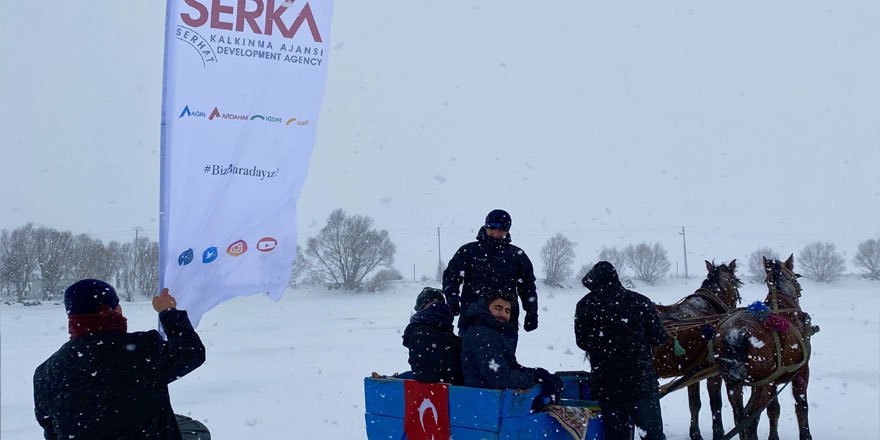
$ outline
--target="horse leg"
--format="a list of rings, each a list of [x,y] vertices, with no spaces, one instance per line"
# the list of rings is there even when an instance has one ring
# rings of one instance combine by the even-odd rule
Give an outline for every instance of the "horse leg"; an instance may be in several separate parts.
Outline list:
[[[808,365],[804,365],[793,378],[792,385],[792,390],[795,401],[795,409],[799,427],[800,440],[812,440],[809,426],[808,415],[808,410],[807,391],[809,379],[809,369]]]
[[[699,412],[701,407],[699,383],[700,382],[687,386],[690,415],[691,416],[690,423],[690,440],[702,440],[702,438],[699,427]]]
[[[746,417],[762,412],[769,402],[771,398],[775,393],[775,386],[762,386],[752,388],[749,400],[744,411]],[[757,430],[761,416],[757,416],[752,422],[743,432],[746,433],[746,440],[758,440],[757,434]]]
[[[770,428],[768,440],[779,440],[778,429],[778,422],[780,414],[780,405],[778,401],[778,398],[774,397],[770,402],[767,408],[767,413],[769,421],[769,426]]]
[[[743,407],[743,382],[733,383],[729,381],[725,381],[728,396],[728,400],[731,406],[734,420],[734,424],[738,426],[744,420]],[[745,440],[745,434],[742,431],[739,435],[740,440]]]
[[[712,424],[713,440],[719,440],[725,435],[721,411],[722,407],[721,388],[721,378],[717,376],[707,379],[707,386],[712,416]]]

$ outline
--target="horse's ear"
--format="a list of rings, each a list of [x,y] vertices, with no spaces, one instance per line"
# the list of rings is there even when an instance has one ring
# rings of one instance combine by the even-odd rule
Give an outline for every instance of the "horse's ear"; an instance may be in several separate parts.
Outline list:
[[[728,266],[731,270],[731,271],[735,271],[736,267],[736,259],[735,259],[731,261]]]
[[[769,273],[770,271],[770,266],[768,260],[762,254],[762,260],[764,269],[766,273]]]
[[[791,254],[789,258],[786,260],[784,264],[787,269],[793,271],[794,267],[793,262],[793,254]]]
[[[707,270],[710,274],[713,271],[714,267],[708,260],[704,260],[706,265]]]

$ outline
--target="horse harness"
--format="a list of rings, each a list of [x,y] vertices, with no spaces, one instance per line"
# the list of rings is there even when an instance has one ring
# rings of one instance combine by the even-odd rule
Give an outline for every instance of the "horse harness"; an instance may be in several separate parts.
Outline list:
[[[800,362],[786,366],[782,364],[782,347],[778,329],[772,329],[776,352],[776,370],[767,377],[757,381],[750,382],[746,381],[745,384],[752,387],[758,387],[766,385],[776,380],[783,375],[795,372],[801,368],[809,361],[811,354],[810,338],[812,334],[812,328],[806,320],[801,318],[800,314],[804,314],[799,305],[787,296],[779,293],[774,284],[770,286],[770,292],[765,304],[770,306],[771,310],[776,314],[787,313],[793,313],[798,320],[802,321],[805,330],[803,334],[794,324],[788,328],[795,336],[804,353],[803,358]],[[714,356],[714,340],[710,340],[708,344],[708,354],[711,361]],[[732,313],[720,321],[719,325],[731,317]],[[780,309],[780,304],[785,307]],[[798,297],[800,293],[798,288]]]

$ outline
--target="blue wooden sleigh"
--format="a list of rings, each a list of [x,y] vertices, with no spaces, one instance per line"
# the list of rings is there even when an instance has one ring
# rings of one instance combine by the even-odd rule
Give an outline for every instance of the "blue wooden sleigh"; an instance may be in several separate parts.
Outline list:
[[[456,386],[449,386],[449,420],[451,437],[455,440],[491,440],[512,439],[571,440],[572,436],[557,420],[544,412],[531,413],[532,402],[539,393],[539,386],[525,391],[515,390],[497,390]],[[406,440],[404,429],[404,380],[400,377],[368,377],[364,379],[365,399],[365,416],[367,435],[369,440]],[[560,405],[587,407],[595,412],[599,410],[597,403],[589,398],[589,372],[560,372],[564,385]],[[586,440],[605,440],[601,419],[591,418],[587,424]]]

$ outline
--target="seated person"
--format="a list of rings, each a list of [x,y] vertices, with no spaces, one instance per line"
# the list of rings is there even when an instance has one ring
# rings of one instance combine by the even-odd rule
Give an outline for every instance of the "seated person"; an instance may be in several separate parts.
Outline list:
[[[464,374],[464,384],[467,386],[494,389],[527,389],[539,384],[543,385],[541,395],[553,400],[562,387],[561,379],[542,368],[529,368],[521,366],[517,361],[511,335],[517,331],[515,322],[510,322],[512,302],[498,294],[491,294],[470,305],[461,317],[462,327],[462,367]]]
[[[463,383],[461,368],[461,339],[453,333],[453,314],[441,290],[425,287],[417,297],[415,308],[416,313],[412,317],[403,334],[403,345],[409,349],[409,363],[415,379],[420,382],[433,383],[441,382],[459,385]]]

